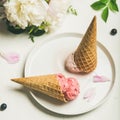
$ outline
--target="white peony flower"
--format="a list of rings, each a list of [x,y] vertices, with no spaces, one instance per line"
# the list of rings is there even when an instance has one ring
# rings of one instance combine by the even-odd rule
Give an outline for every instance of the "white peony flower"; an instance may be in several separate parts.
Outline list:
[[[55,30],[62,22],[64,18],[71,3],[71,0],[2,0],[2,2],[0,2],[2,5],[0,9],[0,18],[4,18],[2,19],[9,22],[6,22],[9,31],[13,33],[18,34],[23,32],[27,32],[29,34],[29,38],[33,41],[34,36],[39,36],[47,32]]]
[[[4,5],[5,9],[5,13],[8,20],[10,22],[14,25],[17,25],[23,29],[25,29],[28,25],[32,25],[39,26],[45,19],[47,13],[48,5],[44,0],[9,0],[11,1],[7,1]]]
[[[46,21],[51,24],[50,25],[49,28],[46,28],[46,32],[47,31],[48,31],[47,29],[51,29],[55,27],[57,24],[61,22],[70,4],[70,1],[72,0],[50,0],[49,4],[47,4],[45,0],[9,0],[11,1],[6,1],[4,5],[5,11],[6,16],[8,21],[14,25],[12,26],[16,26],[17,25],[23,29],[24,29],[29,25],[31,25],[40,26],[43,21]]]
[[[58,25],[62,22],[68,8],[70,6],[71,0],[58,0],[60,1],[56,0],[50,0],[48,12],[47,10],[46,22],[47,21],[52,25],[48,27],[51,27],[48,29],[55,29],[57,26]]]

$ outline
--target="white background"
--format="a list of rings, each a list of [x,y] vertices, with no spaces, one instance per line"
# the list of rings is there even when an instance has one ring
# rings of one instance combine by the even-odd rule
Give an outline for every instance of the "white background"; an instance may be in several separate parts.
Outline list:
[[[115,14],[111,12],[109,13],[109,17],[107,23],[106,23],[101,19],[100,14],[102,12],[97,12],[92,9],[91,10],[90,4],[94,2],[96,0],[74,0],[73,4],[74,8],[76,8],[78,12],[78,16],[68,15],[60,28],[55,32],[50,34],[35,38],[35,43],[31,42],[27,35],[15,35],[8,32],[3,24],[0,23],[0,50],[7,52],[16,52],[20,54],[20,61],[16,64],[8,64],[4,59],[0,58],[0,103],[1,105],[4,101],[6,103],[8,107],[5,111],[0,111],[0,119],[3,120],[23,120],[27,119],[32,120],[38,120],[42,119],[49,120],[68,120],[66,119],[75,120],[79,120],[77,119],[84,120],[119,120],[120,118],[120,113],[119,115],[120,107],[120,93],[119,95],[120,87],[120,79],[119,81],[120,75],[120,62],[119,64],[120,58],[119,52],[120,50],[120,21],[120,13]],[[64,116],[52,113],[52,112],[46,110],[42,107],[37,104],[31,96],[27,93],[26,89],[22,87],[22,86],[15,83],[11,82],[11,78],[19,77],[23,77],[25,61],[26,60],[28,55],[34,46],[45,39],[56,34],[67,32],[73,32],[82,33],[84,34],[86,30],[94,15],[98,16],[97,17],[97,31],[98,29],[97,35],[97,39],[108,49],[112,56],[114,60],[116,69],[116,76],[114,88],[108,100],[101,106],[95,110],[83,115],[73,116]],[[110,32],[112,28],[116,28],[119,32],[114,36],[110,36]],[[117,0],[118,5],[119,3],[119,9],[120,7],[120,0]],[[67,109],[71,109],[73,108],[69,108]]]

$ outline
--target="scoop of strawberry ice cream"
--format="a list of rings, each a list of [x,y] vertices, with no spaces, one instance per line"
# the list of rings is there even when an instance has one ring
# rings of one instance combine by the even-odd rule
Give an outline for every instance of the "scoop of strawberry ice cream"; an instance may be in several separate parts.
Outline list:
[[[74,53],[70,54],[67,58],[65,62],[65,67],[69,72],[74,73],[80,73],[80,71],[75,62],[74,61]]]
[[[57,74],[57,78],[61,87],[61,88],[66,100],[69,101],[73,100],[77,97],[80,92],[79,85],[78,81],[74,78],[70,77],[69,78],[65,78],[65,76],[61,74]]]

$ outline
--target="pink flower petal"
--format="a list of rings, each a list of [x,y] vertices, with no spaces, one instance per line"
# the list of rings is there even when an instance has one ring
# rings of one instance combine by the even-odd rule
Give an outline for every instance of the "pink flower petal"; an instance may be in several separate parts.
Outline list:
[[[107,77],[103,76],[96,75],[94,76],[93,77],[93,82],[105,82],[110,81]]]
[[[3,59],[4,59],[10,64],[14,64],[18,62],[20,58],[20,56],[16,53],[2,53],[1,55]]]
[[[83,99],[85,99],[89,101],[90,100],[95,96],[95,88],[90,88],[88,89],[87,89],[83,97]]]

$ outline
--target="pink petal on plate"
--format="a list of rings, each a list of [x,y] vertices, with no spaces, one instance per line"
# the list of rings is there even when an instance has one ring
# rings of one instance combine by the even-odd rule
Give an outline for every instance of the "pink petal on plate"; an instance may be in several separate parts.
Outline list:
[[[94,97],[96,92],[95,93],[95,88],[89,88],[89,90],[88,88],[84,94],[83,99],[85,99],[89,101]]]
[[[15,53],[2,53],[1,55],[3,59],[4,59],[10,64],[14,64],[18,62],[20,58],[19,54]]]
[[[96,75],[94,76],[93,77],[93,82],[105,82],[110,81],[107,77],[103,76]]]

